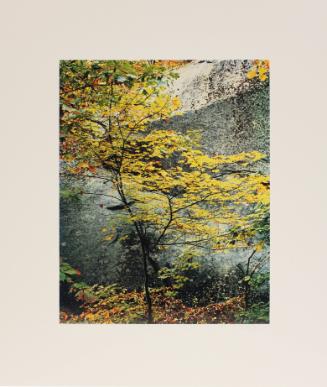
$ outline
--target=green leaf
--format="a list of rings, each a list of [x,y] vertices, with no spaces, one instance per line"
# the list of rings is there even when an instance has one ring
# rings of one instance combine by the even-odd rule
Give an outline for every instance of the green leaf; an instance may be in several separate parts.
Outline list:
[[[62,272],[60,272],[60,281],[65,282],[67,280],[67,276]]]
[[[75,283],[73,286],[74,288],[79,289],[85,289],[89,288],[89,284],[88,286],[86,283],[80,282],[82,283]]]

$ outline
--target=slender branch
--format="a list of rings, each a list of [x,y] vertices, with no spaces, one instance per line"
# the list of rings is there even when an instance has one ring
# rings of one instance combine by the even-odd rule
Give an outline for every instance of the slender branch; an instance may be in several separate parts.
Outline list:
[[[113,198],[122,202],[121,198],[116,197],[116,196],[105,194],[100,193],[90,192],[81,191],[80,194],[85,195],[83,194],[88,195],[90,195],[101,196]]]
[[[208,242],[211,240],[209,239],[202,239],[200,240],[187,241],[179,242],[175,242],[167,243],[169,242],[164,243],[160,243],[158,244],[162,246],[169,245],[185,245],[189,244],[194,245],[197,243],[204,242]]]
[[[253,250],[253,251],[249,257],[248,256],[246,270],[246,275],[249,275],[249,272],[250,262],[256,251],[257,250]]]
[[[161,240],[164,236],[166,232],[173,220],[173,212],[171,200],[169,196],[167,196],[168,203],[169,207],[169,218],[167,223],[163,229],[162,233],[160,235],[156,241],[155,244],[156,247],[160,242]]]
[[[259,270],[260,266],[262,266],[268,258],[268,256],[263,257],[257,264],[256,264],[251,272],[250,276],[252,277],[253,275],[257,270],[258,268]]]

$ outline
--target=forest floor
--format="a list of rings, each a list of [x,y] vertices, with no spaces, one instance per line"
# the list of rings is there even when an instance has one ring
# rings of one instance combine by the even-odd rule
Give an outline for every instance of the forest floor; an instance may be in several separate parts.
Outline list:
[[[160,289],[154,289],[152,293],[153,311],[153,315],[154,323],[164,324],[168,323],[189,323],[196,324],[221,323],[226,324],[239,322],[236,317],[245,309],[244,298],[240,296],[231,298],[224,302],[202,306],[188,307],[180,300],[170,295],[170,289]],[[92,302],[87,302],[82,305],[80,313],[72,312],[66,308],[62,308],[60,314],[60,322],[65,323],[102,323],[106,324],[119,323],[146,323],[146,304],[144,300],[144,293],[141,291],[120,292],[106,298]]]

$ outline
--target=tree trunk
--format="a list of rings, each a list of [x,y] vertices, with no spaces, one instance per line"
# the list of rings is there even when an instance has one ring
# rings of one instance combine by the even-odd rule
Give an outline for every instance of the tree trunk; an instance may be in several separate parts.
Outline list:
[[[245,300],[245,309],[248,309],[250,304],[250,286],[247,282],[245,285],[244,295],[245,297],[244,302]]]
[[[143,258],[144,278],[144,283],[145,295],[147,306],[147,321],[149,324],[153,323],[152,306],[152,301],[150,292],[149,287],[149,277],[148,270],[147,259],[146,254],[143,254]]]
[[[149,324],[153,323],[152,305],[152,301],[149,286],[148,260],[150,258],[148,252],[147,242],[145,239],[143,231],[138,222],[134,221],[133,223],[139,239],[141,245],[142,251],[143,263],[144,277],[144,281],[145,297],[147,305],[147,321]],[[120,185],[119,183],[118,192],[126,208],[130,215],[134,215],[133,214],[130,204],[131,204],[127,199],[125,195],[122,180],[119,174]],[[151,264],[153,263],[149,260]]]

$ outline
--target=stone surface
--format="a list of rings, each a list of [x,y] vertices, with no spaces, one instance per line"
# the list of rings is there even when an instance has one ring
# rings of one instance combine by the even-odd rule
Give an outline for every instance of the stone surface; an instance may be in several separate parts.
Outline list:
[[[173,128],[179,131],[185,131],[191,128],[200,130],[203,135],[203,146],[210,153],[218,153],[229,154],[246,151],[257,150],[269,155],[269,83],[255,80],[249,81],[246,76],[247,72],[250,67],[249,61],[232,60],[228,61],[192,62],[181,68],[179,72],[180,76],[170,88],[170,93],[179,96],[182,102],[181,115],[173,118],[168,123],[159,125]]]

